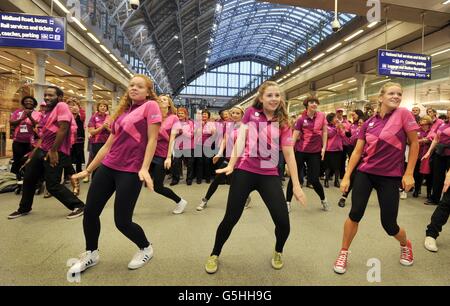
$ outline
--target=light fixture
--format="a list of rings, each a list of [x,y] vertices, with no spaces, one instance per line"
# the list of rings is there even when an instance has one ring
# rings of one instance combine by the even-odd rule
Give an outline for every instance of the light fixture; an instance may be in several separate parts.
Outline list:
[[[440,64],[438,65],[433,66],[431,67],[432,69],[442,66]],[[450,0],[449,0],[449,1],[450,1]]]
[[[33,70],[33,68],[27,65],[23,64],[21,64],[22,66],[28,69]]]
[[[70,74],[72,73],[56,65],[54,67],[66,73],[66,74]]]
[[[366,27],[370,28],[374,27],[378,22],[379,21],[375,21],[371,23]]]
[[[297,68],[292,71],[293,74],[299,71],[300,69],[301,68]]]
[[[180,59],[178,63],[181,64],[184,62],[181,60]]]
[[[346,42],[361,34],[361,32],[362,34],[364,30],[361,29],[359,30],[343,40]]]
[[[110,51],[108,50],[109,49],[104,46],[105,45],[100,45],[101,49],[102,49],[108,54],[110,54]]]
[[[94,42],[99,44],[101,42],[91,33],[89,32],[87,33],[88,35]]]
[[[12,61],[12,59],[10,59],[7,57],[0,55],[0,58],[7,59],[5,60]]]
[[[87,29],[77,18],[73,17],[72,18],[72,19],[82,30],[87,31]]]
[[[354,79],[347,82],[349,84],[356,82],[356,79]]]
[[[50,62],[46,60],[45,63],[47,64],[51,63]]]
[[[111,58],[115,61],[119,61],[118,60],[113,54],[109,54]]]
[[[435,53],[431,54],[431,56],[434,56],[442,54],[446,52],[450,51],[450,48],[444,50],[442,50]]]
[[[180,37],[178,35],[173,35],[175,36],[172,38],[177,39]]]
[[[284,78],[281,78],[275,81],[278,83],[280,83],[283,79]]]
[[[310,60],[306,62],[301,65],[300,67],[303,68],[312,63],[311,62]]]
[[[53,2],[57,4],[66,14],[71,12],[61,3],[57,0],[53,0]]]
[[[383,80],[372,83],[371,85],[374,85],[389,81],[392,79],[389,78],[384,80]]]
[[[358,89],[356,87],[354,88],[349,89],[349,91],[356,91]]]
[[[339,84],[332,86],[327,89],[332,90],[339,87],[343,85],[343,83],[342,83],[340,84]]]
[[[93,87],[98,89],[101,90],[102,90],[102,88],[94,84]]]
[[[318,55],[315,57],[311,59],[314,61],[315,61],[319,59],[325,55],[325,53],[322,53]]]
[[[445,5],[450,3],[450,0],[447,0],[443,2],[442,5]]]
[[[330,48],[326,50],[326,52],[330,52],[341,46],[343,44],[340,42],[336,44]]]

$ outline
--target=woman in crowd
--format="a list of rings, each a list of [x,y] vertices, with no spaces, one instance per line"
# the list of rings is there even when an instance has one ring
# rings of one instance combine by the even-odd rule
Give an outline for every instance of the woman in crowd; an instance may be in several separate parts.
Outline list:
[[[338,119],[335,113],[329,113],[326,117],[328,123],[327,132],[328,136],[327,143],[327,147],[324,160],[325,164],[325,174],[324,187],[329,188],[329,181],[331,173],[334,173],[334,179],[335,177],[334,186],[336,187],[340,187],[339,181],[340,177],[340,165],[343,152],[343,139],[346,137],[344,127],[342,123],[338,121]]]
[[[172,169],[171,171],[172,175],[172,179],[171,186],[178,184],[183,171],[183,161],[187,165],[186,182],[187,185],[191,185],[194,177],[194,173],[193,168],[194,164],[193,141],[193,129],[194,125],[193,121],[189,119],[189,115],[187,109],[183,107],[179,107],[177,111],[179,122],[177,127],[178,133],[175,139],[174,154]]]

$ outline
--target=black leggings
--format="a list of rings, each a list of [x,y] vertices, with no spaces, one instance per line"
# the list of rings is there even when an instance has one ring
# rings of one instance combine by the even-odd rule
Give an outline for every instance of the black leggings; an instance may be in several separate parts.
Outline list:
[[[100,215],[107,202],[114,192],[116,192],[114,203],[114,218],[116,226],[121,232],[141,249],[149,246],[150,244],[147,239],[143,230],[138,224],[132,222],[133,212],[142,187],[142,183],[136,173],[125,172],[114,170],[103,165],[101,165],[97,170],[95,177],[93,177],[87,196],[86,206],[84,211],[83,226],[86,242],[86,251],[93,251],[98,249],[98,240],[100,233]]]
[[[157,193],[162,195],[167,198],[171,199],[176,203],[180,202],[181,198],[174,193],[170,188],[164,187],[164,179],[166,174],[166,170],[164,169],[164,165],[162,164],[151,163],[150,169],[150,173],[153,180],[154,187],[154,191]]]
[[[450,167],[450,156],[443,156],[435,154],[433,162],[433,180],[432,201],[435,203],[439,203],[441,199],[442,191],[444,184],[446,172]]]
[[[226,181],[227,177],[225,173],[220,173],[222,174],[217,174],[211,184],[210,184],[206,194],[205,199],[209,200],[216,191],[220,183]],[[220,165],[220,166],[216,168],[219,169],[226,167],[229,161],[223,160]]]
[[[232,230],[240,218],[244,209],[245,203],[250,193],[254,190],[258,191],[268,209],[275,224],[275,230],[276,242],[275,251],[282,252],[285,243],[289,235],[290,227],[288,212],[280,180],[278,176],[269,176],[261,175],[238,169],[234,170],[228,197],[226,211],[224,217],[217,230],[214,248],[211,255],[220,255],[223,246],[230,235]]]
[[[376,190],[381,213],[381,220],[384,230],[391,236],[398,234],[400,229],[397,223],[398,210],[399,206],[399,189],[401,186],[401,177],[389,177],[370,174],[358,171],[355,177],[352,198],[352,205],[349,217],[353,222],[359,223],[365,212],[372,189]]]
[[[415,182],[414,191],[418,193],[421,191],[422,183],[423,183],[423,179],[426,178],[426,182],[427,196],[431,195],[432,185],[432,179],[431,179],[429,174],[424,174],[420,173],[420,169],[421,165],[422,162],[430,162],[427,160],[425,161],[421,161],[419,157],[416,163],[414,171],[414,178]]]
[[[295,156],[297,167],[297,171],[300,176],[301,171],[302,172],[304,165],[305,160],[307,164],[307,171],[308,183],[312,184],[315,191],[319,196],[321,200],[324,200],[325,198],[324,190],[319,180],[320,171],[321,153],[305,153],[296,151]],[[290,202],[293,196],[293,190],[292,179],[290,179],[287,187],[286,196],[287,201]]]
[[[443,226],[447,223],[450,213],[450,188],[444,195],[441,201],[435,210],[431,218],[431,223],[427,226],[426,235],[432,237],[436,239],[441,231]]]

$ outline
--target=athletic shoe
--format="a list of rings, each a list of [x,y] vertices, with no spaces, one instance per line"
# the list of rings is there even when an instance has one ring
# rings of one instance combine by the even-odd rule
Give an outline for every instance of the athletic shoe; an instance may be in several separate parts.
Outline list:
[[[403,199],[401,200],[406,199],[407,199],[407,193],[405,191],[401,191],[400,194],[400,199]]]
[[[282,254],[283,253],[274,251],[274,253],[273,257],[271,261],[272,267],[277,270],[278,270],[282,269],[283,265],[282,256]]]
[[[329,204],[327,200],[328,199],[323,199],[325,200],[321,200],[322,208],[322,210],[327,211],[331,210],[330,209]]]
[[[337,259],[335,263],[333,268],[336,273],[340,274],[344,274],[346,271],[347,263],[348,259],[349,251],[341,250]]]
[[[218,256],[217,255],[213,255],[209,257],[205,265],[205,269],[207,273],[212,274],[216,273],[218,269],[218,264],[219,264],[218,260]]]
[[[177,205],[175,209],[173,210],[173,214],[180,214],[184,212],[185,208],[188,203],[186,200],[182,199],[181,199],[179,203],[177,203]]]
[[[70,275],[71,274],[75,274],[80,273],[84,271],[90,267],[95,266],[99,261],[99,254],[98,250],[94,250],[96,251],[87,251],[81,254],[79,260],[73,264],[69,270]]]
[[[338,206],[341,207],[345,207],[346,203],[346,198],[342,197],[341,197],[338,203]]]
[[[201,211],[206,208],[208,200],[205,198],[203,198],[200,204],[196,209],[197,211]]]
[[[141,249],[135,254],[133,258],[128,265],[128,269],[134,270],[139,268],[145,265],[153,256],[153,249],[151,245],[150,246],[143,249]]]
[[[424,244],[425,248],[430,251],[433,252],[437,252],[438,250],[437,244],[436,243],[436,239],[432,237],[428,236],[425,239]]]
[[[246,209],[250,207],[251,199],[251,198],[249,195],[248,197],[245,204],[244,209]]]
[[[401,246],[401,250],[400,263],[405,266],[409,266],[413,264],[413,257],[412,246],[410,240],[408,240],[406,246]]]
[[[83,205],[82,207],[76,208],[68,215],[67,216],[66,218],[68,219],[72,219],[82,216],[84,212],[84,208],[85,208]]]
[[[25,212],[21,213],[17,211],[14,212],[9,215],[8,214],[8,219],[15,219],[29,214],[29,212]]]

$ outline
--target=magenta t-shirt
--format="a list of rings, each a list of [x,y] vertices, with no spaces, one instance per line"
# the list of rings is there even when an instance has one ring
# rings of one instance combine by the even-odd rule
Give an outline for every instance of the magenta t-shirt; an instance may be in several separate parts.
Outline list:
[[[339,129],[334,125],[329,125],[327,126],[328,134],[327,147],[326,151],[335,152],[339,151],[343,151],[343,138],[346,137],[343,129]]]
[[[431,144],[429,143],[419,143],[419,157],[418,155],[419,160],[426,154]],[[431,130],[425,131],[421,129],[417,132],[418,136],[418,140],[420,140],[427,137],[430,131]]]
[[[359,171],[376,175],[392,177],[401,177],[404,173],[405,151],[407,139],[407,132],[414,131],[418,131],[419,127],[410,111],[406,108],[400,107],[382,118],[377,114],[366,121],[362,127],[358,138],[366,141],[361,163],[358,169]]]
[[[438,137],[439,135],[439,143],[442,144],[449,146],[450,146],[450,123],[444,123],[438,128],[437,133]],[[443,156],[450,156],[450,147],[448,147],[444,149]]]
[[[58,102],[54,109],[49,113],[44,126],[43,125],[41,140],[42,138],[41,149],[45,151],[49,151],[52,147],[55,142],[57,133],[59,129],[58,122],[68,122],[69,126],[67,134],[58,150],[58,151],[63,153],[67,155],[70,155],[72,135],[72,130],[73,116],[67,104],[63,102]]]
[[[439,128],[444,122],[444,121],[440,119],[436,119],[430,129],[430,131],[427,136],[430,141],[433,141],[435,136],[436,136],[437,132]]]
[[[13,139],[15,142],[26,143],[32,143],[34,139],[33,124],[29,118],[25,118],[27,119],[21,121],[19,125],[14,129]],[[24,109],[18,109],[11,114],[11,120],[17,120],[23,116]],[[31,115],[33,119],[37,122],[39,122],[42,116],[40,112],[33,110]]]
[[[107,167],[120,171],[137,173],[141,169],[148,140],[148,125],[161,122],[161,113],[157,102],[149,100],[145,101],[135,102],[129,109],[118,117],[112,124],[112,133],[114,136],[114,141],[110,150],[102,162]]]
[[[178,129],[178,135],[175,139],[174,150],[188,150],[193,148],[194,140],[194,133],[193,135],[194,124],[192,120],[187,120],[185,121],[180,121],[176,122],[174,128]]]
[[[242,156],[237,163],[236,168],[261,175],[265,175],[278,176],[278,167],[279,152],[283,146],[293,146],[292,131],[287,125],[283,128],[279,128],[278,121],[268,121],[263,111],[254,107],[249,107],[243,116],[242,123],[248,125],[245,148]]]
[[[158,136],[157,145],[155,153],[155,156],[162,157],[165,159],[167,156],[170,137],[170,136],[172,129],[177,122],[179,122],[179,118],[175,115],[174,114],[170,114],[162,121]]]
[[[300,152],[309,153],[314,153],[321,152],[322,148],[322,142],[323,126],[327,124],[326,119],[324,113],[316,111],[312,119],[307,115],[307,111],[305,110],[295,123],[294,129],[300,131],[300,137],[295,145],[295,150]]]
[[[102,114],[98,112],[96,112],[90,119],[89,124],[88,122],[88,127],[96,129],[102,126],[104,126],[103,125],[105,121],[110,123],[110,116],[106,114]],[[107,129],[102,129],[100,133],[99,133],[94,136],[90,137],[90,142],[93,143],[106,143],[107,140],[110,134]]]
[[[350,129],[351,135],[349,141],[349,145],[355,147],[357,142],[359,133],[361,129],[361,127],[357,124],[359,123],[355,123],[353,124],[352,124]]]

